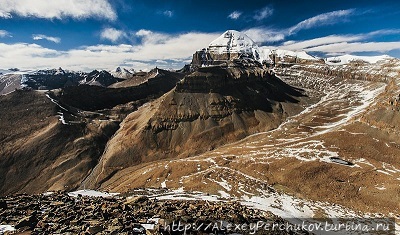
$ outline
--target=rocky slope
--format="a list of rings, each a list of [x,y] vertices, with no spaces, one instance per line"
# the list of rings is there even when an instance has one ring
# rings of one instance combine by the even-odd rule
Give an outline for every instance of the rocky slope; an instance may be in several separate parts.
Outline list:
[[[41,195],[19,195],[0,198],[0,224],[8,224],[8,229],[14,233],[51,234],[76,234],[80,233],[91,234],[201,234],[207,234],[226,231],[228,222],[233,226],[229,228],[231,234],[237,232],[244,234],[292,234],[292,231],[282,231],[262,228],[236,227],[232,225],[244,225],[248,226],[252,223],[267,223],[285,226],[287,221],[270,213],[248,208],[236,202],[224,202],[160,200],[144,196],[128,197],[91,197],[83,196],[78,193],[74,195],[60,192]],[[188,225],[197,225],[193,227],[186,227],[186,233],[183,227]],[[301,231],[296,234],[309,234],[305,231]],[[178,232],[178,223],[180,226]]]
[[[226,67],[205,67],[184,77],[175,88],[158,99],[142,107],[127,117],[114,137],[108,144],[99,164],[85,182],[87,187],[97,187],[117,173],[123,174],[123,170],[145,163],[166,158],[178,158],[192,156],[212,149],[223,144],[238,140],[250,134],[275,128],[289,116],[301,111],[306,100],[301,91],[286,84],[264,69],[257,64],[246,66],[234,62]]]

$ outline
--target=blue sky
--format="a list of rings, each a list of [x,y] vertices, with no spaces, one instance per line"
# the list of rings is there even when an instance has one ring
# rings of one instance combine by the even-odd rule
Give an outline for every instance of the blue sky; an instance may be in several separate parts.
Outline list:
[[[31,69],[62,67],[75,70],[112,69],[118,66],[140,69],[148,69],[156,66],[167,68],[179,68],[190,61],[192,54],[197,50],[205,47],[214,39],[228,29],[243,31],[261,46],[265,46],[293,50],[304,50],[311,54],[321,56],[333,56],[343,54],[370,55],[388,54],[394,57],[400,57],[400,1],[343,1],[339,0],[325,1],[251,1],[182,0],[174,1],[93,0],[0,0],[0,69],[14,68]]]

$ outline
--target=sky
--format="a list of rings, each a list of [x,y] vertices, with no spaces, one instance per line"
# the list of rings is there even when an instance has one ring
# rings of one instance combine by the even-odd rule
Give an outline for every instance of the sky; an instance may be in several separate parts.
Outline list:
[[[0,0],[0,69],[18,68],[23,69],[41,69],[61,67],[65,69],[87,71],[94,69],[114,69],[119,66],[139,70],[147,70],[155,67],[179,69],[191,61],[192,54],[197,50],[207,47],[210,42],[227,30],[231,29],[244,32],[260,46],[278,48],[299,51],[303,50],[312,55],[323,57],[346,54],[363,55],[379,55],[386,54],[400,59],[400,0],[375,1],[327,0],[291,1],[279,0],[273,1],[243,0],[239,1],[205,0],[178,0],[174,1],[160,0]]]

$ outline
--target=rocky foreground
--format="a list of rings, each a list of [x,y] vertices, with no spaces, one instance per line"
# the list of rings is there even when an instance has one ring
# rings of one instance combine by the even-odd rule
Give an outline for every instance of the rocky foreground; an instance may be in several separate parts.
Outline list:
[[[247,208],[236,202],[181,201],[171,200],[159,200],[145,196],[125,197],[120,196],[112,197],[91,197],[79,195],[72,196],[65,192],[57,192],[49,194],[30,195],[22,194],[0,198],[0,229],[0,233],[9,234],[184,234],[186,225],[187,234],[207,234],[211,233],[220,234],[254,234],[254,228],[250,229],[250,225],[261,221],[265,223],[286,224],[284,220],[270,213]],[[260,229],[255,234],[293,234],[292,232],[282,231],[271,231]],[[5,231],[6,224],[13,231]],[[231,224],[230,231],[226,231]]]

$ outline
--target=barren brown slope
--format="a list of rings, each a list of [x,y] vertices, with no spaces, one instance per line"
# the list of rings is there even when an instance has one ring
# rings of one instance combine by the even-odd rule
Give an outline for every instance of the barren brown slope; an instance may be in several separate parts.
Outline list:
[[[167,158],[187,157],[207,151],[219,146],[242,138],[250,134],[275,128],[289,116],[302,110],[302,105],[305,98],[300,91],[288,85],[258,66],[248,67],[237,66],[227,67],[211,67],[205,68],[186,76],[175,89],[153,102],[146,105],[130,115],[125,119],[116,135],[108,144],[99,164],[85,182],[85,187],[98,187],[118,172],[135,165]]]
[[[94,121],[88,124],[64,125],[59,121],[57,116],[58,107],[47,98],[45,94],[33,91],[17,91],[5,96],[0,97],[0,191],[2,195],[25,192],[29,193],[42,192],[48,190],[63,190],[77,187],[82,180],[96,163],[103,150],[104,146],[108,139],[116,130],[117,124],[113,122],[98,122]]]
[[[135,87],[119,88],[106,88],[87,85],[68,87],[46,93],[30,91],[16,91],[0,98],[0,184],[1,194],[18,193],[24,192],[35,193],[50,190],[56,190],[73,189],[81,185],[81,181],[89,174],[97,163],[104,150],[106,143],[119,127],[119,123],[130,113],[146,102],[160,96],[174,87],[180,76],[179,74],[174,74],[151,79],[146,83]]]

